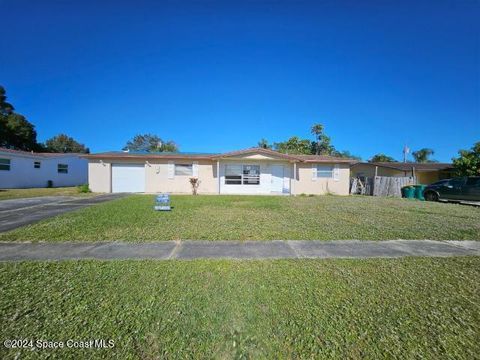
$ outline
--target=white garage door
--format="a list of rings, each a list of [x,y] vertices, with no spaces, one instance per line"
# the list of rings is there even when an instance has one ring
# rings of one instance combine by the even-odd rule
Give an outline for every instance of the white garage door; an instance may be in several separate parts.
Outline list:
[[[145,192],[145,166],[142,164],[112,164],[112,192]]]

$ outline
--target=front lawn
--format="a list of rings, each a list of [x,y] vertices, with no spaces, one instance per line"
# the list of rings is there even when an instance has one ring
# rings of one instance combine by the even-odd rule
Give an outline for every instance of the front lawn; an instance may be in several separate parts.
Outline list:
[[[14,199],[19,198],[26,198],[46,196],[84,196],[88,194],[80,194],[77,187],[60,187],[58,188],[39,188],[17,189],[0,189],[0,200]]]
[[[63,359],[94,358],[128,359],[171,358],[304,358],[344,359],[349,358],[440,358],[473,359],[480,355],[480,257],[464,257],[460,258],[418,258],[362,260],[190,261],[87,261],[0,263],[0,339],[38,339],[54,341],[102,339],[113,340],[116,345],[111,349],[61,350],[10,350],[0,347],[0,358],[13,358],[19,352],[22,358],[35,358],[53,355]]]
[[[157,212],[153,211],[154,195],[135,195],[69,213],[0,235],[0,241],[21,240],[40,241],[74,241],[113,240],[146,241],[187,239],[218,240],[267,240],[282,239],[303,240],[318,239],[322,240],[343,239],[378,240],[391,239],[480,239],[480,208],[462,205],[414,201],[402,199],[355,196],[344,197],[336,196],[294,197],[264,196],[172,196],[174,209],[170,212]]]

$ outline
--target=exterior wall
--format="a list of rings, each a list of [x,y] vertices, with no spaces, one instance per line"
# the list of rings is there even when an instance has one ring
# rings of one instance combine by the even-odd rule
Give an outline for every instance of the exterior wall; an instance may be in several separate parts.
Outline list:
[[[0,188],[27,188],[46,187],[49,180],[53,182],[54,187],[76,186],[87,183],[88,165],[88,161],[77,156],[63,156],[52,158],[46,158],[34,156],[26,156],[9,153],[1,153],[0,158],[10,159],[10,170],[0,170]],[[68,174],[58,173],[57,168],[58,164],[68,164]],[[37,161],[41,162],[40,169],[34,168],[34,164]]]
[[[430,184],[439,180],[440,180],[439,171],[436,170],[432,171],[420,171],[416,170],[415,175],[419,184]],[[351,172],[353,177],[362,176],[371,177],[375,176],[375,165],[360,164],[352,167]],[[379,165],[377,174],[378,176],[399,177],[412,176],[412,171],[404,171],[381,167]]]
[[[289,194],[290,185],[291,169],[293,165],[287,162],[271,161],[259,161],[248,157],[250,158],[223,160],[220,163],[220,190],[221,194],[280,194],[283,192],[272,193],[270,187],[272,180],[271,165],[283,165],[284,167],[283,187],[285,192]],[[260,185],[229,185],[225,184],[225,167],[230,164],[235,165],[260,165]]]
[[[169,161],[165,160],[166,161],[150,161],[146,166],[146,192],[153,193],[163,192],[191,194],[192,190],[189,180],[192,176],[174,176],[173,178],[169,178],[168,169]],[[193,164],[194,162],[198,163],[198,176],[200,183],[198,189],[198,194],[212,194],[217,193],[216,163],[211,161],[174,160],[172,164]]]
[[[417,179],[417,183],[422,184],[424,184],[428,185],[440,180],[438,171],[431,171],[427,172],[418,172],[416,173]]]
[[[357,165],[352,167],[351,172],[351,176],[354,177],[362,176],[369,177],[375,177],[375,165],[360,164],[362,165]],[[387,168],[382,167],[378,166],[377,176],[398,177],[411,176],[411,170],[406,173],[403,171]]]
[[[324,194],[331,193],[341,195],[349,195],[350,164],[338,164],[338,179],[312,178],[312,163],[297,163],[297,180],[292,179],[293,169],[293,163],[271,159],[265,160],[246,158],[229,158],[220,161],[220,190],[222,194],[280,194],[271,192],[270,186],[272,181],[271,166],[280,164],[284,166],[283,193],[302,194]],[[145,192],[150,193],[156,193],[163,192],[185,194],[191,194],[190,176],[175,176],[169,179],[169,163],[191,164],[195,161],[185,159],[172,161],[164,160],[132,161],[118,160],[112,161],[113,164],[120,163],[145,164]],[[225,185],[225,166],[228,164],[260,165],[260,185]],[[92,192],[111,192],[111,163],[94,160],[90,160],[89,167],[89,184]],[[198,176],[200,183],[198,190],[198,194],[218,194],[217,161],[198,160]],[[336,164],[325,164],[334,166]]]
[[[314,181],[312,174],[312,163],[297,163],[297,179],[294,183],[293,188],[293,192],[295,195],[304,194],[314,194],[321,195],[330,193],[338,195],[349,195],[350,172],[350,168],[349,164],[337,164],[339,168],[339,176],[338,181],[332,178],[316,178]],[[335,164],[324,164],[329,165],[335,166]]]
[[[111,186],[111,164],[106,162],[102,163],[99,161],[90,160],[88,166],[88,179],[89,187],[92,192],[110,193],[112,191]]]
[[[249,155],[243,155],[231,156],[227,159],[231,159],[236,160],[234,159],[243,160],[258,160],[277,161],[282,161],[275,157],[271,157],[266,155],[260,154],[251,154]]]

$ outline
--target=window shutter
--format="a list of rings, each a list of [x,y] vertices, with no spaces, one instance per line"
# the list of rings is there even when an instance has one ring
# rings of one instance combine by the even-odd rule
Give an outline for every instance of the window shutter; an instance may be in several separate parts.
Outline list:
[[[198,177],[198,162],[193,162],[192,171],[193,178],[194,177]]]
[[[335,164],[333,173],[334,181],[339,181],[340,175],[340,173],[339,164]]]
[[[312,181],[316,181],[317,179],[317,168],[316,164],[312,164]]]
[[[168,164],[168,177],[169,179],[173,179],[174,177],[174,163],[171,161],[169,161]]]

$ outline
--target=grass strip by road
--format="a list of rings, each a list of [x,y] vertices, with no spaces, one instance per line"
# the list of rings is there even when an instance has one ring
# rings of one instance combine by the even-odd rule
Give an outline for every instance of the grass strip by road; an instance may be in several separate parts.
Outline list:
[[[455,204],[423,202],[403,199],[359,196],[326,196],[304,197],[260,196],[172,196],[173,211],[169,212],[157,212],[153,210],[154,195],[135,195],[129,197],[101,204],[59,216],[6,233],[0,234],[0,241],[88,241],[125,240],[134,242],[168,240],[286,240],[338,240],[430,239],[435,240],[480,240],[480,208]]]
[[[442,358],[473,359],[480,353],[480,282],[480,257],[464,257],[460,258],[419,258],[362,260],[188,261],[116,261],[112,262],[90,261],[0,263],[0,336],[2,340],[23,338],[62,341],[68,340],[111,339],[116,343],[113,349],[8,350],[0,347],[1,358],[42,358],[55,355],[63,359],[92,358],[249,358],[318,358],[331,359],[360,358]]]

